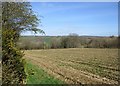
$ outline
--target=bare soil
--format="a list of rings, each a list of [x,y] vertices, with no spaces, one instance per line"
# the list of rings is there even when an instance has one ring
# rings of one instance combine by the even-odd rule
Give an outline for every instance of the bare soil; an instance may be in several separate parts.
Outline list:
[[[32,63],[37,65],[44,69],[44,70],[48,72],[48,74],[53,75],[54,77],[66,82],[66,83],[71,84],[75,83],[80,84],[117,84],[118,82],[116,80],[107,78],[85,70],[83,69],[89,69],[89,65],[94,71],[94,67],[98,67],[102,68],[107,71],[107,72],[112,71],[111,74],[118,74],[118,71],[115,63],[114,64],[111,60],[112,58],[114,62],[118,62],[117,61],[117,57],[115,57],[117,53],[115,52],[118,50],[114,50],[98,49],[79,49],[51,49],[47,50],[29,50],[25,51],[25,55],[24,58],[28,60],[31,60]],[[103,58],[99,58],[102,57],[103,55]],[[104,61],[101,60],[105,59],[104,60]],[[86,66],[81,66],[84,65]],[[87,52],[84,52],[85,51]]]

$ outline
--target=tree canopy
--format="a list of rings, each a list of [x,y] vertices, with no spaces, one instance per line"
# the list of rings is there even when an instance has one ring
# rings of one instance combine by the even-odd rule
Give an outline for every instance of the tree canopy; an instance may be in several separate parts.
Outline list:
[[[44,31],[40,29],[37,28],[38,24],[40,23],[40,19],[38,19],[38,18],[32,9],[32,7],[30,3],[31,2],[3,2],[2,5],[2,27],[5,28],[10,28],[15,30],[19,33],[22,31],[27,31],[25,30],[30,31],[34,31],[35,33],[40,32],[40,33],[44,33]]]
[[[17,44],[16,44],[19,38],[21,32],[24,31],[32,31],[36,33],[38,32],[43,33],[45,32],[37,27],[40,22],[40,21],[37,17],[37,16],[32,9],[32,7],[29,2],[3,2],[2,5],[2,83],[5,84],[23,84],[26,78],[26,76],[24,68],[24,63],[25,63],[23,59],[22,58],[24,54],[20,50],[17,46]]]

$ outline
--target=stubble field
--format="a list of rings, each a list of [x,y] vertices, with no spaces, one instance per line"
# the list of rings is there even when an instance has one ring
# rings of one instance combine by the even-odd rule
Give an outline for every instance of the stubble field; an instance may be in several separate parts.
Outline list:
[[[24,50],[25,54],[24,58],[27,60],[30,60],[33,64],[38,66],[40,67],[50,75],[54,76],[55,78],[60,80],[66,83],[70,83],[87,84],[117,84],[118,76],[119,72],[118,67],[118,49],[104,49],[86,48],[71,48],[69,49],[54,49],[36,50]]]

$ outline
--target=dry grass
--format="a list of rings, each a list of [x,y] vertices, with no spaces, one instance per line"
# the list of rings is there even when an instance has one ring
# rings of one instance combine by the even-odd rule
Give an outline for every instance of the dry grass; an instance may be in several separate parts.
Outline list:
[[[68,83],[77,83],[84,84],[97,83],[117,84],[118,74],[118,50],[116,49],[93,49],[81,48],[78,48],[74,49],[57,49],[39,50],[26,50],[25,53],[25,58],[29,59],[30,60],[35,64],[41,66],[44,70],[48,71],[48,73],[53,75],[57,78],[62,79],[62,80],[67,82]]]

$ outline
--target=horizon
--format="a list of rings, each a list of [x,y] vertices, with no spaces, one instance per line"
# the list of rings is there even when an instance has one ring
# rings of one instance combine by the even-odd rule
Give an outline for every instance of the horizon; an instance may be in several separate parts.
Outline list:
[[[30,37],[28,36],[35,37],[40,37],[38,36],[43,37],[55,37],[60,36],[60,37],[64,36],[62,37],[66,36],[70,36],[68,35],[51,35],[53,36],[49,35],[22,35],[20,36],[24,36],[28,37],[26,36]],[[77,35],[80,37],[112,37],[110,36],[118,37],[118,35],[114,35],[106,36],[102,36],[90,35]]]
[[[46,35],[51,36],[60,36],[69,35],[69,33],[75,33],[82,36],[82,35],[93,36],[110,36],[115,35],[113,36],[118,36],[118,3],[116,2],[31,2],[32,7],[33,11],[37,13],[39,20],[40,18],[42,23],[39,24],[38,28],[41,28],[44,32],[45,30]],[[26,31],[28,32],[24,32],[20,35],[31,35],[31,36],[35,35],[33,32],[32,32]],[[38,36],[45,36],[41,34],[36,34],[37,37]]]

